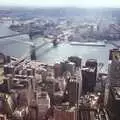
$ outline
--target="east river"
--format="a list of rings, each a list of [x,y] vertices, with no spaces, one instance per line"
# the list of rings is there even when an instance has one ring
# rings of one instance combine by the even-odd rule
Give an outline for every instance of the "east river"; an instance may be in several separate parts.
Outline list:
[[[88,46],[73,46],[67,43],[61,43],[63,44],[59,44],[57,47],[53,47],[52,44],[48,44],[41,48],[36,50],[37,59],[43,62],[47,63],[52,64],[56,62],[62,61],[67,59],[67,57],[72,56],[79,56],[81,57],[83,62],[88,59],[98,59],[96,60],[100,63],[104,63],[104,71],[107,71],[108,61],[109,53],[109,49],[113,48],[114,46],[110,44],[106,44],[106,47]],[[27,35],[21,35],[23,36],[19,36],[5,39],[0,39],[0,52],[1,52],[7,55],[18,57],[20,57],[25,54],[26,51],[29,51],[29,47],[30,48],[28,44],[25,44],[21,42],[14,41],[14,39],[20,41],[29,41],[29,39]],[[9,27],[3,24],[0,24],[0,36],[15,34],[15,33],[7,28]],[[39,38],[38,37],[37,42],[40,42]]]

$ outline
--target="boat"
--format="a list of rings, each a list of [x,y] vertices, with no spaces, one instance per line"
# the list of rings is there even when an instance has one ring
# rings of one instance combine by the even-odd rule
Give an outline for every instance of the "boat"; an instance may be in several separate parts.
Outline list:
[[[105,47],[106,45],[104,41],[98,41],[96,42],[70,42],[70,45],[74,45],[87,46],[96,46]]]

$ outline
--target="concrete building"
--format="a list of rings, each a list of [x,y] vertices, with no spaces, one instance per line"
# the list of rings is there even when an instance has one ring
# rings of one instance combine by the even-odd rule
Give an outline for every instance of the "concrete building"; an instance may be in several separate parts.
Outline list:
[[[73,108],[69,108],[69,105],[68,108],[65,108],[65,106],[56,106],[54,112],[54,119],[57,120],[77,120],[77,115],[76,111],[74,107]]]
[[[40,92],[42,93],[37,93],[36,97],[38,109],[38,118],[45,115],[50,107],[50,99],[48,94],[46,93],[48,92]]]

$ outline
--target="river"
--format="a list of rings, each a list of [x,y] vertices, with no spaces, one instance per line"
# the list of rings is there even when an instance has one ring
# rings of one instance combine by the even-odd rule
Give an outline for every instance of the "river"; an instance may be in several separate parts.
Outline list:
[[[48,44],[41,48],[36,51],[37,59],[41,61],[46,63],[53,64],[53,63],[62,61],[67,59],[67,57],[72,56],[78,56],[82,58],[83,64],[85,60],[90,59],[92,58],[97,59],[98,62],[100,62],[104,63],[104,71],[107,71],[108,61],[109,53],[109,49],[113,48],[114,46],[110,44],[107,44],[106,47],[88,46],[71,46],[71,45],[67,43],[63,44],[64,43],[60,44],[56,47],[53,47],[52,44]],[[13,56],[20,57],[25,54],[26,51],[29,51],[29,45],[22,43],[20,43],[16,41],[11,41],[15,39],[23,41],[28,41],[29,39],[27,35],[21,35],[23,36],[19,36],[5,39],[1,39],[0,42],[0,52],[1,52],[7,55]],[[8,29],[6,25],[2,24],[0,24],[0,36],[14,34],[14,32]],[[39,39],[40,38],[36,39],[39,40]]]

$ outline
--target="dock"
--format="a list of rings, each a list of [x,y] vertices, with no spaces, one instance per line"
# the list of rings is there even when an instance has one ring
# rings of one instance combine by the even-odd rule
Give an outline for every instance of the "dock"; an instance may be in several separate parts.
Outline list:
[[[85,46],[92,46],[105,47],[106,46],[105,42],[70,42],[70,45],[74,45]]]

